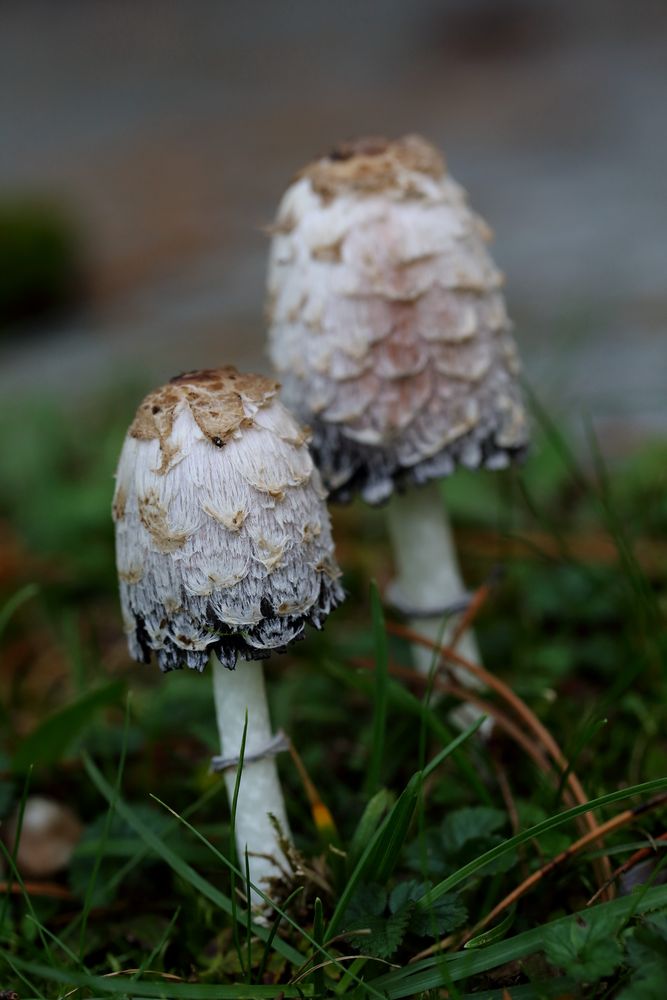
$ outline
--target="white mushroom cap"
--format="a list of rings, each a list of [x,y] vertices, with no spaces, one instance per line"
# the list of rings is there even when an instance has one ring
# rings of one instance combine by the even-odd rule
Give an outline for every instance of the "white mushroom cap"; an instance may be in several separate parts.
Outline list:
[[[148,395],[140,406],[125,439],[117,471],[113,510],[122,611],[132,657],[147,663],[154,651],[162,671],[188,666],[202,671],[212,651],[231,669],[238,658],[259,659],[301,637],[306,621],[318,627],[343,597],[320,476],[308,452],[306,434],[277,399],[278,383],[260,376],[243,375],[230,368],[186,373]]]
[[[450,178],[438,150],[419,137],[409,136],[393,142],[375,138],[348,144],[305,168],[283,197],[273,232],[269,272],[270,355],[283,380],[285,402],[313,428],[313,448],[323,479],[335,499],[347,499],[357,488],[371,504],[387,500],[397,482],[422,482],[451,473],[456,466],[502,468],[525,450],[528,438],[525,414],[517,381],[519,365],[501,290],[502,278],[486,248],[490,230],[467,205],[464,190]]]

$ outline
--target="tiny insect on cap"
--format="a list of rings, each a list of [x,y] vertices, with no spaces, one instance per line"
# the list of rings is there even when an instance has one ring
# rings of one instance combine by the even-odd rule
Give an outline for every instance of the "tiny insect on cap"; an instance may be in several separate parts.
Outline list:
[[[450,473],[457,466],[502,468],[525,451],[528,439],[526,419],[518,383],[519,364],[501,289],[502,277],[488,253],[489,229],[467,204],[464,191],[448,174],[438,150],[417,136],[391,141],[375,138],[348,143],[306,167],[284,195],[273,230],[269,272],[270,353],[284,384],[284,401],[313,428],[312,447],[326,486],[334,499],[346,499],[358,490],[371,504],[387,500],[397,482],[424,482]]]
[[[122,611],[132,657],[146,663],[154,651],[162,671],[188,666],[202,671],[212,651],[231,669],[238,659],[260,659],[300,638],[307,622],[318,628],[343,596],[335,559],[324,489],[307,447],[307,435],[277,399],[278,383],[258,375],[244,375],[230,368],[182,374],[144,399],[127,434],[119,461],[113,507]]]

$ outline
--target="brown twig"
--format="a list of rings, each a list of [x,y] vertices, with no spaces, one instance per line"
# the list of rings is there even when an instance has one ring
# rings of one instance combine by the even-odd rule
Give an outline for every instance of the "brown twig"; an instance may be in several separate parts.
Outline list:
[[[631,822],[638,816],[667,802],[667,793],[663,793],[649,801],[624,811],[597,827],[596,831],[590,831],[533,873],[502,899],[491,911],[470,930],[458,939],[458,944],[463,945],[486,927],[555,869],[585,848]],[[410,961],[413,962],[429,956],[457,939],[457,935],[450,935],[414,956]],[[600,889],[597,896],[603,893]]]
[[[492,764],[505,806],[509,816],[512,830],[515,835],[520,831],[520,822],[518,812],[505,769],[499,762],[494,760]]]
[[[454,630],[450,642],[450,647],[455,648],[463,635],[472,625],[479,614],[482,608],[490,596],[492,585],[490,580],[480,586],[474,593],[465,611],[461,617]]]
[[[510,820],[513,835],[519,834],[521,827],[520,818],[506,769],[500,761],[492,756],[491,762]],[[519,860],[520,867],[524,878],[528,877],[529,869],[526,857],[522,854]],[[536,837],[532,842],[539,858],[543,859],[544,855],[539,841]],[[575,804],[572,799],[571,792],[565,789],[563,797],[566,804],[571,805]],[[561,783],[558,779],[558,788]]]
[[[494,719],[495,724],[520,746],[523,751],[530,757],[541,772],[553,780],[556,788],[559,780],[548,760],[539,748],[519,726],[493,703],[486,700],[478,692],[435,677],[432,682],[435,689],[476,706],[482,713]],[[429,678],[409,668],[391,662],[388,667],[389,674],[410,684],[424,689],[429,683]],[[371,671],[375,670],[375,661],[363,658],[354,658],[349,661],[353,666]],[[580,804],[574,798],[570,790],[566,788],[564,796],[568,804]]]
[[[650,846],[636,851],[626,862],[613,871],[611,881],[615,882],[618,878],[629,871],[638,864],[657,853],[655,847]],[[586,905],[588,907],[594,904],[601,894],[601,889],[598,889],[594,895],[589,899]],[[667,833],[664,833],[653,839],[654,843],[667,841]]]
[[[523,700],[516,695],[509,686],[488,671],[464,658],[450,647],[441,647],[440,652],[443,658],[451,661],[482,681],[484,685],[494,691],[504,700],[535,735],[559,768],[564,772],[567,768],[567,761],[553,737]],[[388,621],[386,631],[433,650],[437,649],[437,644],[404,625]],[[589,801],[575,775],[571,770],[566,779],[578,801],[582,804]]]
[[[450,647],[441,646],[440,651],[441,657],[454,663],[482,681],[484,685],[497,693],[512,709],[539,741],[565,777],[565,781],[577,803],[583,805],[588,802],[588,798],[574,771],[570,769],[567,760],[551,734],[523,700],[516,695],[508,685],[482,667],[467,660]],[[406,626],[393,622],[387,622],[387,631],[412,642],[433,650],[438,649],[437,644]],[[611,873],[611,868],[608,858],[604,857],[596,860],[595,867],[600,885],[608,883]],[[591,813],[585,813],[579,820],[579,825],[593,832],[599,827]]]
[[[291,739],[288,737],[288,748],[294,764],[298,772],[309,802],[314,823],[319,833],[325,837],[338,839],[338,834],[332,814],[322,799]]]
[[[72,893],[64,886],[51,882],[5,882],[0,882],[0,894],[9,892],[14,895],[22,895],[26,893],[32,896],[37,896],[61,899],[72,899]]]

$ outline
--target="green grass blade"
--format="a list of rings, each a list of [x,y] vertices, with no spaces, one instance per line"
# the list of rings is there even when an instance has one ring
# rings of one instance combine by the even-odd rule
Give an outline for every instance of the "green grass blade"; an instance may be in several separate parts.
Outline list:
[[[113,798],[109,803],[100,841],[99,849],[96,854],[91,874],[86,888],[86,892],[81,915],[81,925],[79,939],[79,953],[82,960],[85,953],[85,939],[88,922],[88,917],[91,909],[98,877],[103,858],[105,854],[106,843],[110,835],[116,802],[120,794],[127,750],[127,738],[129,723],[129,696],[126,703],[124,731],[120,757],[113,792]]]
[[[316,897],[314,907],[313,937],[321,950],[324,944],[324,919],[322,902],[320,897]],[[323,968],[318,968],[313,973],[313,985],[315,994],[319,996],[324,994],[325,984]]]
[[[416,905],[426,909],[442,896],[464,882],[490,862],[504,855],[520,845],[564,824],[589,811],[638,795],[661,791],[667,788],[667,778],[661,778],[619,790],[597,798],[586,803],[572,808],[547,819],[533,826],[491,849],[465,865],[437,884],[417,901]]]
[[[394,797],[388,789],[382,788],[368,801],[351,839],[347,854],[347,859],[350,869],[354,868],[368,842],[376,832],[383,818],[394,803]]]
[[[22,876],[16,864],[15,856],[12,855],[0,840],[0,858],[4,857],[8,864],[12,877],[20,887],[29,914],[36,928],[40,938],[44,952],[49,961],[53,961],[53,957],[51,951],[48,941],[44,933],[43,926],[36,915],[30,894],[26,889]],[[17,845],[18,843],[19,834],[17,831]]]
[[[20,960],[12,958],[5,949],[1,949],[0,954],[6,963],[13,971],[18,981],[25,984],[34,996],[41,1000],[46,1000],[44,995],[22,972],[20,966],[21,964]],[[3,986],[14,985],[5,980]]]
[[[252,898],[252,885],[250,877],[249,862],[248,852],[246,847],[244,858],[245,866],[245,886],[246,898],[249,904],[246,911],[246,935],[247,957],[248,962],[246,973],[246,982],[250,982],[252,971],[252,919],[250,902]]]
[[[155,960],[165,946],[175,926],[181,911],[180,906],[173,915],[167,926],[162,933],[151,951],[141,963],[137,972],[132,978],[138,979],[147,969],[151,969]]]
[[[228,985],[191,983],[162,980],[135,979],[128,976],[97,976],[13,958],[17,970],[39,977],[49,982],[90,988],[103,996],[143,997],[158,1000],[225,1000],[275,1000],[281,993],[285,998],[314,996],[311,986],[298,987],[288,985],[274,986],[238,984]]]
[[[40,591],[36,584],[32,583],[25,586],[20,589],[8,599],[0,610],[0,637],[1,639],[9,622],[16,611],[23,604],[34,597]]]
[[[588,441],[594,464],[597,483],[597,500],[602,519],[616,547],[623,571],[623,577],[630,585],[634,592],[636,612],[646,625],[660,626],[661,616],[657,598],[635,554],[631,537],[628,532],[627,524],[615,507],[607,467],[590,418],[586,423]]]
[[[609,723],[605,717],[585,721],[571,748],[565,749],[567,764],[562,771],[554,797],[554,808],[556,808],[562,797],[565,787],[570,775],[575,769],[584,748],[591,747],[598,734]]]
[[[250,881],[248,872],[246,875],[246,880],[248,887],[248,893],[252,889],[280,916],[292,927],[329,962],[340,970],[345,971],[344,966],[330,953],[324,948],[319,946],[313,937],[285,912],[284,908],[279,907],[259,886]],[[199,831],[165,803],[155,796],[151,796],[156,802],[174,816],[196,837],[209,848],[210,852],[228,868],[232,867],[230,861]],[[357,979],[358,984],[364,992],[369,993],[374,996],[380,996],[373,987]],[[303,956],[299,954],[297,967],[303,966]],[[242,877],[241,870],[235,868],[237,876]],[[253,932],[257,934],[257,927],[253,925]],[[263,939],[266,940],[266,931]]]
[[[282,918],[282,914],[278,913],[272,925],[266,941],[263,954],[257,974],[257,978],[261,983],[268,963],[269,956],[272,949],[273,940],[279,928]],[[283,909],[287,910],[290,904],[303,890],[304,886],[299,886],[288,896],[283,905]]]
[[[536,927],[521,934],[484,948],[431,958],[380,976],[372,984],[381,989],[389,1000],[400,1000],[417,996],[424,991],[444,986],[443,973],[439,966],[445,960],[448,975],[454,983],[481,973],[485,973],[506,963],[513,962],[539,951],[543,946],[545,930],[575,922],[581,918],[581,913],[574,913]],[[667,886],[659,886],[640,893],[635,893],[585,910],[586,915],[601,911],[619,918],[629,919],[633,915],[667,907]]]
[[[497,924],[491,928],[480,933],[469,939],[463,947],[468,950],[485,947],[505,937],[506,933],[513,924],[516,914],[516,904],[509,909],[505,917]]]
[[[570,446],[555,421],[540,401],[534,389],[526,380],[522,378],[522,387],[528,398],[531,411],[542,430],[549,445],[558,456],[573,481],[582,492],[588,492],[590,487],[585,475]]]
[[[230,916],[235,911],[230,898],[215,887],[189,865],[156,834],[145,825],[119,796],[115,801],[116,811],[139,835],[149,847],[179,875],[186,882]],[[89,756],[84,753],[83,758],[85,769],[91,780],[103,797],[110,803],[113,799],[114,791]],[[290,962],[299,966],[303,959],[301,954],[281,939],[276,937],[273,942],[274,949]],[[265,942],[269,935],[269,930],[253,923],[252,932]],[[245,911],[237,912],[237,919],[242,920],[245,916]]]
[[[332,938],[339,932],[342,919],[356,888],[361,881],[380,881],[379,874],[381,870],[390,871],[395,863],[398,851],[403,843],[415,811],[422,779],[421,771],[413,776],[388,815],[366,847],[339,898],[326,932],[327,941]]]
[[[49,717],[26,737],[18,748],[12,760],[12,768],[15,772],[24,773],[31,765],[52,764],[64,755],[77,737],[90,725],[97,711],[109,705],[119,703],[125,688],[124,681],[114,681],[85,695]]]
[[[425,769],[414,774],[392,809],[366,847],[341,894],[327,929],[326,937],[329,941],[339,931],[342,918],[356,888],[361,881],[385,883],[393,871],[415,812],[423,780],[428,776],[474,732],[483,723],[481,718],[465,732],[461,734],[438,754]]]
[[[35,917],[31,914],[29,916],[32,921],[36,922],[40,932],[46,936],[73,962],[87,972],[89,971],[84,961],[74,952],[68,947],[64,941],[43,924],[35,921]]]
[[[452,732],[439,718],[430,706],[425,706],[422,700],[416,697],[401,684],[390,678],[388,685],[388,695],[391,705],[403,712],[408,712],[418,718],[423,719],[435,737],[446,747],[453,739]],[[465,755],[459,752],[453,752],[453,759],[464,775],[468,783],[482,803],[492,806],[494,801],[488,790]],[[326,666],[327,673],[336,678],[342,683],[352,686],[368,695],[372,690],[373,680],[365,673],[356,673],[339,665],[328,662]]]
[[[231,814],[228,852],[233,865],[237,865],[236,838],[235,832],[237,808],[242,774],[247,734],[248,718],[248,713],[246,708],[239,758],[239,763],[237,768],[231,806]],[[232,904],[232,928],[234,944],[241,970],[244,971],[245,961],[240,941],[239,928],[239,923],[237,919],[236,876],[233,867],[230,872],[230,896]]]
[[[464,744],[480,727],[487,717],[481,716],[465,730],[452,740],[437,754],[433,758],[423,769],[423,777],[427,778],[450,756],[454,755],[458,748]]]
[[[376,667],[374,675],[375,686],[374,697],[374,713],[371,750],[365,786],[367,794],[372,795],[378,790],[384,753],[388,695],[388,656],[387,639],[383,611],[377,584],[373,580],[370,590],[373,635]]]
[[[13,872],[16,870],[16,862],[23,824],[26,803],[32,775],[32,768],[29,768],[24,781],[21,797],[19,801],[15,836],[11,851],[10,860],[10,866]],[[4,925],[11,896],[11,891],[9,882],[8,880],[7,888],[0,905],[0,928]],[[0,845],[5,850],[4,845]]]
[[[152,853],[151,848],[145,844],[139,848],[135,841],[130,842],[132,851],[114,854],[114,848],[119,842],[115,840],[106,840],[106,853],[120,857],[130,854],[129,860],[108,878],[107,886],[110,892],[114,892],[127,876]],[[193,815],[204,805],[208,803],[223,787],[222,782],[218,785],[212,785],[194,802],[184,811],[184,815]],[[83,915],[81,913],[75,917],[63,932],[63,937],[73,936],[79,925]],[[172,819],[161,833],[161,837],[163,842],[179,828],[179,823]],[[181,856],[185,856],[184,846],[180,845]],[[95,844],[99,847],[99,839]],[[82,849],[78,846],[77,852]],[[202,860],[198,855],[197,860]]]

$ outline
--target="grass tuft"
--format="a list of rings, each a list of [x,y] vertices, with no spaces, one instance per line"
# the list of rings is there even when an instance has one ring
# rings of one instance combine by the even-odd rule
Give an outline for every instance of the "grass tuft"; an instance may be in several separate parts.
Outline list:
[[[127,415],[118,401],[89,413],[68,414],[42,403],[24,414],[0,412],[0,434],[17,423],[19,440],[6,461],[0,507],[0,991],[16,990],[22,1000],[109,997],[240,998],[497,997],[662,995],[667,968],[667,889],[666,885],[667,731],[667,512],[664,443],[655,443],[627,462],[611,461],[591,430],[581,453],[534,401],[541,438],[523,470],[498,474],[458,474],[445,486],[466,578],[476,590],[470,612],[485,662],[484,690],[467,692],[446,671],[455,655],[433,649],[433,670],[427,679],[411,670],[409,633],[383,607],[381,594],[393,570],[379,520],[359,504],[334,513],[334,528],[350,597],[322,631],[269,664],[269,688],[275,727],[287,732],[292,752],[278,758],[296,842],[293,882],[269,901],[269,919],[259,919],[243,901],[251,891],[245,858],[236,857],[234,800],[228,808],[222,777],[207,770],[218,739],[208,685],[189,672],[166,676],[128,661],[117,602],[109,512],[111,473]],[[84,830],[70,861],[50,871],[31,869],[26,807],[36,794],[70,805]],[[465,698],[495,721],[490,741],[450,731],[450,712]],[[78,433],[84,419],[92,434]]]

